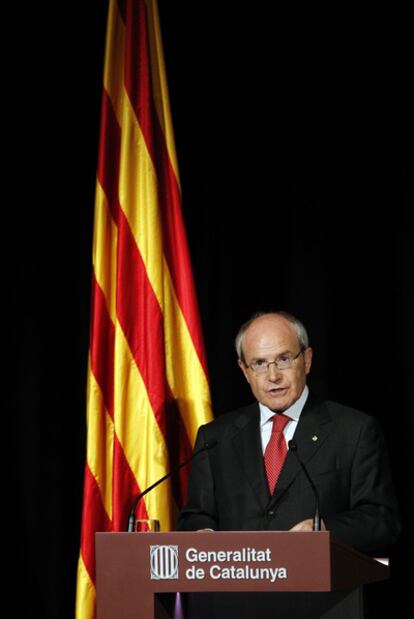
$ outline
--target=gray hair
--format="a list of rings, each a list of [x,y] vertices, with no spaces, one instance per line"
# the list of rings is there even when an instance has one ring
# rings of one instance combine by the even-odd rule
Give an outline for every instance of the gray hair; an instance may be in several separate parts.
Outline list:
[[[296,332],[301,348],[305,349],[309,347],[309,338],[305,327],[302,322],[290,313],[283,311],[261,311],[255,313],[251,318],[240,327],[235,339],[235,346],[238,357],[245,364],[245,360],[242,347],[244,335],[247,330],[254,321],[258,318],[269,315],[280,316],[284,318],[292,324]]]

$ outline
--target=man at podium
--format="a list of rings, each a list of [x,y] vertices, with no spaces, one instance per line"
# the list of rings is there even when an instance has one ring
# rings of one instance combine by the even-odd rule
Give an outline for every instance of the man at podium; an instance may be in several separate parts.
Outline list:
[[[320,529],[331,531],[333,538],[368,554],[384,552],[395,542],[400,530],[398,511],[383,434],[375,418],[338,403],[318,399],[309,391],[306,380],[311,368],[313,354],[305,327],[297,318],[285,312],[258,313],[240,328],[236,338],[238,362],[255,398],[255,403],[224,415],[199,429],[195,451],[205,446],[206,450],[195,457],[190,476],[187,502],[179,517],[178,530],[276,530],[311,531],[320,517]]]

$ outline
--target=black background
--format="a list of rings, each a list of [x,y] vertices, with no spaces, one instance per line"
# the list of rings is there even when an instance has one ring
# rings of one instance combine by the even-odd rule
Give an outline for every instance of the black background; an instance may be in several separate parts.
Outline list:
[[[240,323],[258,309],[283,308],[297,314],[307,325],[315,355],[310,386],[321,394],[379,417],[387,436],[405,529],[393,557],[392,581],[370,588],[371,616],[384,617],[387,605],[408,600],[409,501],[411,485],[409,478],[413,404],[413,282],[411,160],[412,145],[408,18],[403,12],[341,8],[283,9],[265,4],[171,2],[162,0],[159,4],[186,222],[206,344],[214,410],[217,415],[251,400],[236,362],[232,341]],[[4,216],[5,327],[7,380],[5,452],[12,443],[5,476],[17,498],[7,502],[7,525],[12,543],[10,555],[18,561],[9,572],[18,592],[15,616],[29,606],[26,617],[73,617],[85,452],[85,395],[88,342],[92,226],[107,3],[90,1],[19,9],[4,20],[11,36],[4,53],[3,92]]]

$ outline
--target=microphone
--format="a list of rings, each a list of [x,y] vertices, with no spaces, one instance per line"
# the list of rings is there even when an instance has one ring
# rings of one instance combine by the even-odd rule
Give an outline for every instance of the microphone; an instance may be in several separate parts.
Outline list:
[[[171,470],[165,475],[147,488],[142,492],[135,497],[133,501],[131,509],[129,515],[127,532],[134,532],[134,526],[135,510],[138,503],[141,498],[158,485],[162,482],[170,477],[179,470],[186,465],[197,456],[201,453],[210,449],[216,446],[218,440],[212,439],[209,441],[205,442],[203,446],[194,452],[193,451],[192,455],[182,462],[178,464],[175,468]]]
[[[319,496],[316,488],[304,464],[300,458],[297,449],[297,445],[295,441],[291,440],[288,442],[289,450],[293,452],[301,467],[311,487],[315,497],[315,513],[313,519],[313,531],[320,531],[320,505]]]

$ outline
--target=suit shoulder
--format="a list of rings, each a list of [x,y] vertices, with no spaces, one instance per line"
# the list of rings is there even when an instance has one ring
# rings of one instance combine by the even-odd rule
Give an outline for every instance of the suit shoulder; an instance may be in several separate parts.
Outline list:
[[[247,420],[251,419],[251,415],[254,415],[259,410],[257,402],[252,404],[230,411],[219,416],[202,427],[209,434],[212,432],[223,432],[235,426],[243,425]]]
[[[375,417],[352,407],[336,402],[329,400],[325,400],[323,403],[326,407],[334,419],[341,420],[348,422],[352,422],[359,425],[363,425],[371,423],[377,424],[377,421]]]

